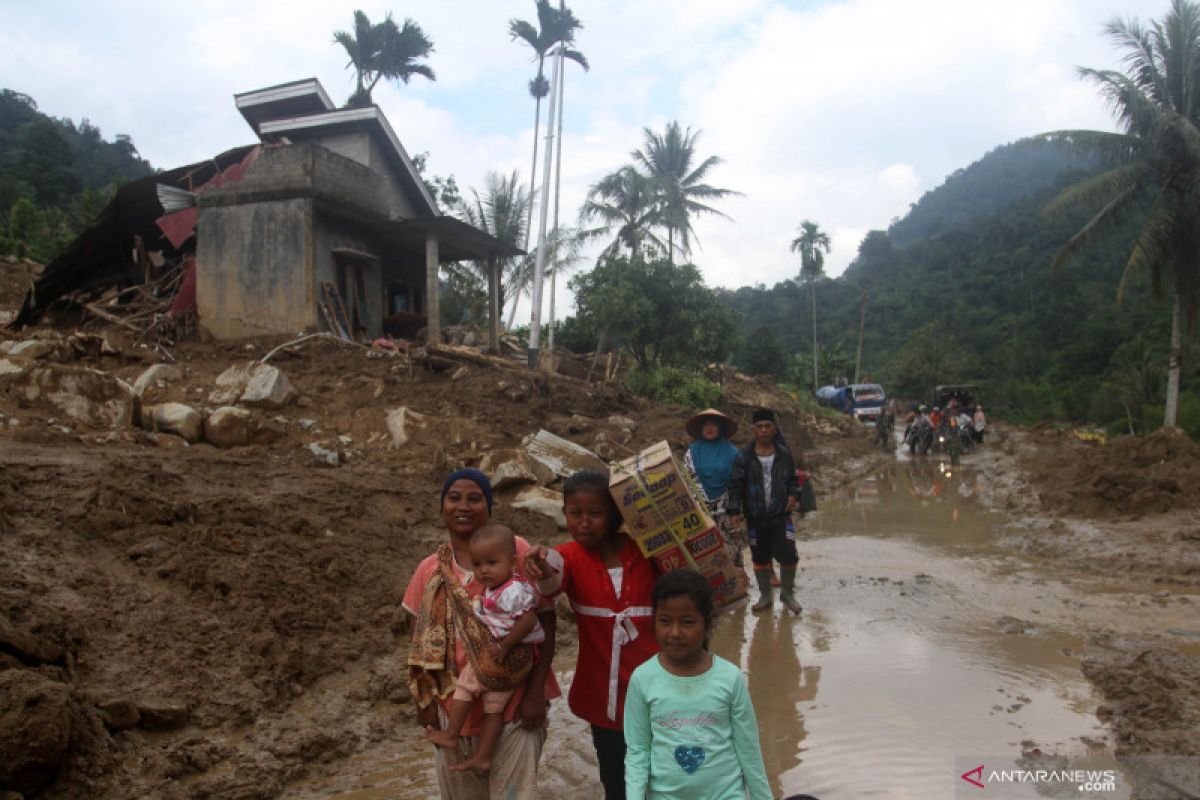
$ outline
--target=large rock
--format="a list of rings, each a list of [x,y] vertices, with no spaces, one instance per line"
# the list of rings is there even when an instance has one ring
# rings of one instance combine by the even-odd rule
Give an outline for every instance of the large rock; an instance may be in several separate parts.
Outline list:
[[[556,474],[541,462],[532,458],[525,451],[506,449],[488,452],[481,458],[479,469],[490,476],[494,491],[499,491],[526,484],[546,485],[554,481]]]
[[[524,438],[522,445],[527,455],[540,463],[557,475],[565,477],[581,469],[591,469],[602,470],[606,469],[606,464],[599,456],[583,447],[543,429]]]
[[[138,703],[136,709],[138,713],[140,727],[147,730],[177,730],[188,725],[189,713],[186,706],[178,702],[154,700],[145,700]]]
[[[0,381],[8,382],[26,374],[32,367],[32,363],[24,359],[20,359],[0,358]]]
[[[514,500],[511,505],[516,508],[526,509],[542,515],[553,520],[560,529],[566,530],[566,521],[563,509],[563,494],[538,486],[525,488]]]
[[[24,384],[18,393],[25,401],[46,403],[74,422],[95,428],[120,428],[131,423],[134,401],[132,386],[108,374],[93,369],[57,364],[44,364],[31,369],[18,381]]]
[[[231,366],[216,379],[216,387],[209,397],[210,403],[228,405],[236,402],[245,405],[265,407],[282,407],[295,398],[297,393],[283,373],[274,366],[252,362]]]
[[[244,391],[241,396],[239,402],[245,405],[274,408],[279,408],[289,403],[296,397],[297,393],[284,374],[273,366],[258,363],[252,371]]]
[[[69,704],[70,690],[65,684],[53,681],[32,670],[9,669],[0,671],[0,786],[31,796],[46,788],[55,778],[67,755],[72,729]]]
[[[36,635],[13,624],[4,615],[0,615],[0,652],[6,652],[15,656],[22,662],[29,665],[48,664],[61,662],[64,654],[61,646],[45,637]]]
[[[280,435],[280,431],[270,426],[260,419],[250,410],[232,406],[224,406],[213,411],[205,421],[203,427],[204,439],[217,447],[226,448],[258,444],[267,444],[277,439]]]
[[[203,416],[190,406],[173,402],[142,407],[142,428],[150,431],[174,433],[192,443],[200,441],[203,434]]]
[[[144,395],[148,389],[183,379],[183,372],[179,367],[167,364],[154,364],[142,372],[134,382],[134,391],[139,397]]]
[[[13,344],[8,351],[9,355],[19,356],[32,359],[39,359],[47,357],[55,352],[55,343],[49,341],[37,339],[30,339]]]

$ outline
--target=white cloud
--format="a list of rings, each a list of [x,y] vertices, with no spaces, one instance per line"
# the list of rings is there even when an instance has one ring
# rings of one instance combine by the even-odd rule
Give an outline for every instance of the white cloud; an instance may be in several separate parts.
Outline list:
[[[585,25],[577,43],[593,63],[589,74],[569,64],[562,216],[571,220],[590,183],[627,161],[646,126],[658,129],[672,118],[703,131],[700,154],[724,157],[710,182],[745,193],[719,205],[734,221],[714,217],[695,221],[700,245],[693,256],[712,285],[772,284],[796,273],[796,257],[787,249],[801,218],[816,219],[834,240],[826,270],[838,275],[853,258],[864,233],[885,226],[946,175],[1011,139],[1063,127],[1112,127],[1096,90],[1076,78],[1074,65],[1116,66],[1116,52],[1100,34],[1102,23],[1118,14],[1154,18],[1166,11],[1163,0],[1010,0],[999,2],[856,0],[796,4],[779,0],[576,0],[571,5]],[[331,42],[333,30],[352,26],[352,6],[211,0],[166,5],[139,0],[93,6],[50,0],[34,5],[0,4],[0,83],[33,96],[48,114],[91,119],[108,136],[129,132],[145,157],[163,168],[194,161],[251,138],[232,104],[232,93],[311,75],[319,77],[338,102],[353,88],[342,51]],[[530,0],[412,0],[395,13],[416,19],[435,42],[437,81],[377,87],[376,96],[410,152],[429,151],[434,173],[455,173],[461,187],[480,186],[487,170],[528,172],[533,114],[525,83],[534,74],[527,49],[508,40],[508,19],[536,17]],[[355,4],[379,20],[392,8],[385,2]]]

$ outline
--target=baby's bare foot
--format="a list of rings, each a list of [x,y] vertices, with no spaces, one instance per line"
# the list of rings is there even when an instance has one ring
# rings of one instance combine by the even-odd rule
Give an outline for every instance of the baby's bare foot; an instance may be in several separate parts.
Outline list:
[[[473,756],[466,760],[453,766],[449,767],[449,771],[460,771],[475,770],[481,772],[489,772],[491,765],[489,759],[484,759]]]
[[[446,730],[439,730],[428,727],[425,730],[425,737],[439,747],[448,748],[454,748],[458,746],[459,737]]]

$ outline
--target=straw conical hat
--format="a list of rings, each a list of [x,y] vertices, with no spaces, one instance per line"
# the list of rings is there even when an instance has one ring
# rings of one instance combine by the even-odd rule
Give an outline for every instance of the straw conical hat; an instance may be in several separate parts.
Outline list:
[[[715,418],[722,427],[724,438],[732,438],[737,430],[737,423],[729,416],[714,408],[708,408],[692,416],[685,425],[685,429],[690,436],[695,439],[702,439],[702,424],[706,418]]]

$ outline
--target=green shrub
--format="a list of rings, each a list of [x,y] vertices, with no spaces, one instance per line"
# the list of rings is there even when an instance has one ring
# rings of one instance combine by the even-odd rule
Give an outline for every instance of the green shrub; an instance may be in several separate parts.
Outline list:
[[[668,367],[644,368],[635,366],[626,374],[625,383],[634,393],[657,402],[677,404],[692,409],[701,409],[714,406],[720,397],[720,388],[699,374],[681,369]]]

